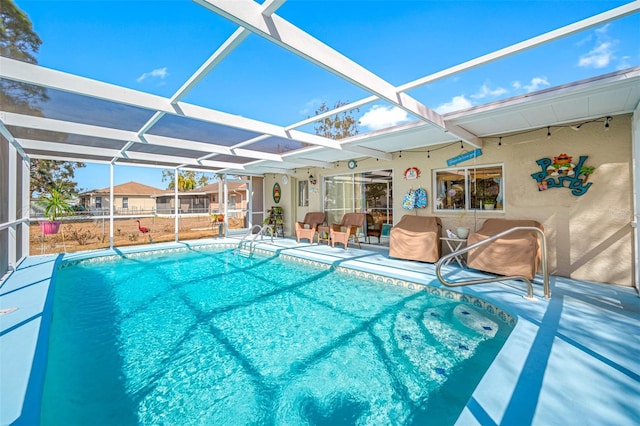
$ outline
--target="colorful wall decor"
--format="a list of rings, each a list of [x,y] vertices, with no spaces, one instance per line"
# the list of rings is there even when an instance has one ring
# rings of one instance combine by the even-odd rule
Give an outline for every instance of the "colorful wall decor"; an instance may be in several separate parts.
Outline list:
[[[405,170],[403,174],[404,178],[409,180],[416,179],[420,177],[421,173],[420,169],[416,167],[410,167]]]
[[[276,182],[273,187],[273,199],[275,203],[279,203],[279,202],[281,198],[281,189],[279,183]]]
[[[592,184],[591,182],[587,183],[588,177],[595,169],[595,167],[583,165],[589,156],[580,156],[577,164],[572,163],[573,156],[569,156],[565,153],[562,153],[552,159],[548,158],[543,158],[536,161],[542,171],[531,174],[532,178],[536,180],[539,191],[555,188],[567,187],[574,196],[580,196],[586,193]]]

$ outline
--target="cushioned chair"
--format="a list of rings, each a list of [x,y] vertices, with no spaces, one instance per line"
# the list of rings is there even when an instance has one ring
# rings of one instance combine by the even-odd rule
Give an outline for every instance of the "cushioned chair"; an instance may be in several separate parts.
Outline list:
[[[316,231],[318,226],[324,223],[325,219],[325,213],[321,212],[307,212],[302,222],[296,222],[296,227],[295,225],[297,242],[300,243],[300,239],[309,239],[310,243],[313,243]]]
[[[389,256],[404,259],[435,263],[441,257],[441,249],[440,238],[442,225],[439,217],[429,216],[404,215],[401,219],[390,231],[390,245]]]
[[[331,225],[330,234],[332,245],[334,248],[336,243],[343,243],[345,251],[347,248],[348,242],[351,237],[353,237],[355,243],[357,243],[359,248],[361,247],[360,242],[357,236],[357,229],[363,226],[365,219],[365,213],[346,213],[343,217],[341,223]]]
[[[377,237],[379,244],[380,242],[380,238],[382,231],[382,223],[376,223],[372,215],[370,214],[366,214],[366,225],[364,229],[366,238],[368,243],[370,243],[370,237]]]
[[[498,275],[513,276],[523,276],[529,279],[533,279],[540,263],[541,255],[541,245],[538,234],[533,231],[517,231],[485,245],[476,248],[468,252],[467,259],[468,267]],[[536,227],[543,231],[543,226],[539,222],[532,220],[487,219],[479,230],[469,235],[467,245],[479,242],[508,229],[519,226]]]

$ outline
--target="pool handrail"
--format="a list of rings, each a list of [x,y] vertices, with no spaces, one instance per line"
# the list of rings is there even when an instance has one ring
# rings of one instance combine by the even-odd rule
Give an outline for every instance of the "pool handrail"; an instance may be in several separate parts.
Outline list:
[[[504,236],[517,231],[533,231],[537,233],[541,241],[541,271],[543,280],[544,296],[546,300],[551,298],[547,260],[546,239],[544,232],[539,227],[518,226],[509,229],[465,247],[443,256],[437,261],[435,269],[439,281],[446,286],[451,287],[455,287],[509,280],[520,280],[525,282],[527,286],[527,294],[526,298],[530,300],[536,300],[534,296],[533,285],[530,279],[523,276],[495,276],[490,278],[476,279],[456,282],[448,281],[442,276],[441,269],[449,261],[458,256],[483,245],[488,244]]]
[[[248,230],[239,243],[237,249],[238,253],[243,253],[243,245],[248,245],[248,256],[251,256],[253,252],[255,240],[259,235],[261,238],[261,242],[264,238],[264,231],[270,231],[271,242],[273,243],[273,237],[274,231],[272,226],[268,225],[261,226],[257,224]],[[245,241],[249,236],[253,236],[250,241]],[[258,232],[254,234],[253,231],[258,228]]]

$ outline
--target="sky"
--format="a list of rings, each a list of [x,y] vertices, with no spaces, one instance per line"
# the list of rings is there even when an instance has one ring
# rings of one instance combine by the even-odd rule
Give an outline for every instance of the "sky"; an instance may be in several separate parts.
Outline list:
[[[622,5],[629,1],[495,1],[473,0],[459,1],[287,0],[277,14],[394,85],[400,85]],[[189,0],[126,0],[94,1],[14,0],[28,16],[43,42],[37,57],[42,66],[170,98],[238,26]],[[612,22],[415,89],[408,93],[433,110],[445,113],[572,82],[640,65],[640,13]],[[256,35],[251,35],[185,97],[183,101],[279,125],[288,125],[312,116],[323,102],[330,106],[340,101],[349,102],[368,97],[369,93],[268,42]],[[360,133],[416,120],[405,112],[385,102],[364,105],[355,115],[360,119]],[[165,188],[160,169],[123,167],[115,168],[115,184],[134,181]],[[77,181],[84,190],[109,186],[108,166],[91,165],[76,172]]]

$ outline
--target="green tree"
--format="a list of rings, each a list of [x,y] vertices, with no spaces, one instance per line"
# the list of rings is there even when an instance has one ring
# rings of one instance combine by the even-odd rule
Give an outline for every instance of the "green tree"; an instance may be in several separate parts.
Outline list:
[[[354,116],[355,113],[359,112],[359,108],[353,108],[324,118],[316,122],[314,129],[316,134],[328,138],[336,140],[359,134],[358,121]],[[330,110],[324,101],[315,112],[315,116],[326,112]],[[335,109],[347,105],[347,102],[339,101],[338,100],[332,109]]]
[[[383,183],[373,183],[371,184],[366,184],[365,188],[365,194],[366,198],[369,203],[368,203],[367,207],[376,207],[378,204],[378,200],[386,196],[387,192],[387,184]]]
[[[42,41],[34,30],[31,22],[25,13],[16,6],[13,0],[0,0],[0,55],[9,58],[33,64],[37,64],[36,56]],[[32,159],[30,163],[31,175],[31,196],[35,193],[48,193],[56,189],[71,194],[77,192],[77,184],[73,180],[75,168],[84,167],[83,163],[76,162]],[[43,116],[37,107],[37,103],[48,101],[46,89],[42,87],[6,79],[0,79],[0,104],[5,109],[12,112],[38,116]],[[55,134],[48,136],[55,138],[57,142],[64,140],[64,135]]]
[[[207,185],[211,179],[203,173],[189,170],[178,172],[178,190],[182,192],[184,191],[188,191]],[[166,169],[162,171],[162,181],[168,181],[167,189],[175,189],[175,179],[174,170]]]

